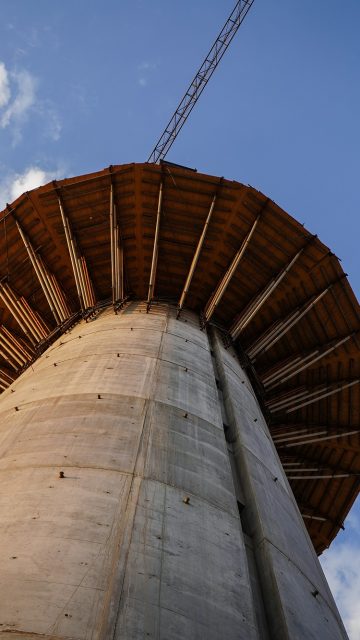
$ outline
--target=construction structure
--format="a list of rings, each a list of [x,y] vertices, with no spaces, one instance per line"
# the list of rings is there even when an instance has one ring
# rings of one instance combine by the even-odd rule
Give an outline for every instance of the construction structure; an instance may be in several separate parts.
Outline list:
[[[0,557],[0,639],[140,640],[144,638],[230,640],[338,640],[347,637],[316,555],[328,547],[338,532],[359,490],[360,459],[359,390],[359,306],[337,258],[322,242],[260,192],[241,184],[165,163],[115,166],[93,174],[54,182],[22,195],[0,215],[0,488]]]

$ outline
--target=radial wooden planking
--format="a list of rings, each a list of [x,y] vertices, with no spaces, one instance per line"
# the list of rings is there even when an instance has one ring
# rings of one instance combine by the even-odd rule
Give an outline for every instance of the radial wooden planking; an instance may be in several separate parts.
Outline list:
[[[153,253],[160,183],[163,187],[154,300],[166,300],[178,305],[214,196],[216,200],[184,305],[202,316],[259,215],[258,223],[210,319],[223,329],[226,341],[236,335],[235,346],[252,379],[279,453],[315,547],[319,553],[328,546],[337,533],[359,490],[360,458],[360,417],[359,306],[337,258],[322,242],[260,192],[235,182],[167,165],[128,164],[46,185],[21,196],[1,213],[0,275],[4,297],[9,289],[19,302],[6,304],[0,296],[0,390],[6,388],[32,360],[33,347],[29,338],[31,334],[20,326],[16,304],[25,305],[34,325],[47,325],[49,333],[48,338],[37,342],[36,353],[41,352],[52,338],[87,311],[81,308],[59,205],[60,200],[73,237],[76,257],[81,261],[80,274],[89,299],[93,288],[97,303],[111,303],[112,287],[110,213],[110,192],[113,185],[120,244],[123,250],[125,296],[142,299],[147,298]],[[45,292],[47,282],[41,282],[19,228],[23,231],[45,272],[43,279],[52,282],[54,296],[63,295],[70,319],[58,326]]]

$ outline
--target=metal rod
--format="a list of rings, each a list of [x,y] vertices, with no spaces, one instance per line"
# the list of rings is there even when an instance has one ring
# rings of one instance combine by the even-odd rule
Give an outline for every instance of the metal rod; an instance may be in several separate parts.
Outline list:
[[[321,442],[341,438],[360,433],[360,429],[353,430],[344,432],[337,432],[336,434],[307,439],[282,445],[283,447],[290,448],[297,446],[301,446],[309,444]],[[322,433],[327,433],[326,431],[324,432],[319,432],[319,436]],[[315,435],[317,434],[312,434]]]
[[[264,385],[265,386],[270,383],[275,379],[279,377],[298,364],[304,360],[300,357],[302,356],[297,356],[285,365],[274,372],[264,376],[266,377],[261,377],[261,380]],[[318,349],[317,351],[312,353],[311,355],[305,356],[305,358],[308,358],[315,353],[318,353]]]
[[[23,295],[19,300],[23,306],[24,309],[28,314],[30,320],[33,324],[34,328],[38,334],[41,339],[47,336],[49,332],[48,328],[45,324],[42,319],[40,319],[38,314],[34,312]]]
[[[55,322],[59,322],[60,318],[51,295],[49,291],[48,286],[43,273],[41,269],[35,253],[32,247],[30,242],[23,231],[18,221],[16,220],[16,224],[17,228],[25,246],[28,256],[36,274],[49,306],[55,318]]]
[[[8,298],[6,290],[4,285],[0,282],[0,297],[23,331],[27,336],[29,332],[27,326],[28,325],[23,324],[22,318],[18,311],[16,306],[11,299]],[[32,337],[29,337],[32,341]]]
[[[266,402],[266,404],[270,410],[274,409],[276,407],[284,405],[285,406],[292,403],[294,399],[298,398],[302,398],[307,395],[308,395],[308,390],[303,390],[305,391],[298,392],[292,395],[291,396],[291,392],[289,392],[285,395],[277,399],[276,398]]]
[[[15,346],[11,344],[11,342],[3,334],[0,329],[0,343],[4,350],[8,352],[10,356],[14,358],[17,363],[21,366],[27,362],[26,358],[22,355],[24,354],[19,353]]]
[[[158,249],[160,226],[161,211],[162,205],[163,188],[163,184],[161,181],[159,189],[158,204],[157,210],[156,223],[154,242],[151,268],[149,285],[147,302],[149,306],[154,294],[156,275],[158,255]]]
[[[91,307],[92,305],[88,295],[87,289],[85,283],[85,277],[84,273],[82,256],[78,256],[78,252],[75,245],[74,240],[72,240],[74,248],[75,261],[77,266],[78,274],[80,285],[82,295],[85,308]]]
[[[4,344],[3,345],[5,349],[10,349],[13,354],[18,358],[19,358],[19,364],[23,364],[27,362],[28,358],[25,357],[23,353],[22,353],[8,336],[2,331],[2,326],[0,329],[0,339]]]
[[[12,367],[17,371],[19,370],[19,367],[14,364],[14,359],[16,363],[16,358],[12,359],[11,355],[8,355],[10,354],[5,352],[0,348],[0,354],[9,364]]]
[[[118,259],[119,261],[120,271],[119,284],[119,288],[118,299],[121,300],[125,297],[124,282],[124,252],[122,247],[119,247],[118,251],[119,253]]]
[[[301,466],[302,462],[282,462],[282,466],[285,467],[292,466],[290,467]]]
[[[44,282],[44,284],[48,291],[50,297],[52,301],[54,307],[53,314],[55,319],[58,323],[64,320],[64,316],[60,300],[59,299],[58,293],[54,285],[53,280],[47,268],[41,258],[41,256],[37,255],[38,266],[42,275]]]
[[[266,386],[270,385],[269,389],[272,389],[276,387],[290,379],[304,370],[311,366],[319,360],[325,357],[330,353],[349,340],[354,334],[351,334],[339,341],[331,347],[322,352],[319,353],[319,350],[307,356],[301,361],[302,365],[282,378],[283,372],[278,375],[269,382],[264,383],[265,387]],[[311,360],[308,359],[316,354],[317,352],[319,354]],[[305,359],[307,361],[305,364]],[[280,380],[277,379],[280,377]]]
[[[53,283],[51,276],[40,255],[37,255],[38,265],[43,277],[44,281],[54,305],[56,312],[58,316],[58,323],[65,319],[59,298],[58,293]]]
[[[26,359],[32,359],[34,352],[28,344],[26,349],[14,335],[9,332],[5,325],[2,325],[1,329],[4,334],[16,345],[19,350],[23,354]]]
[[[256,348],[252,350],[247,352],[252,362],[256,361],[258,354],[260,356],[273,346],[279,340],[299,321],[301,316],[297,310],[287,319],[283,322],[277,323],[277,325],[271,333],[263,338],[259,344],[256,344]]]
[[[0,375],[0,385],[4,390],[9,387],[12,383],[13,381],[10,382],[10,381],[3,379]]]
[[[115,254],[116,276],[116,281],[115,279],[116,287],[116,299],[117,301],[120,297],[120,264],[119,243],[119,230],[117,226],[115,229]]]
[[[117,301],[122,298],[122,292],[121,294],[122,286],[123,273],[122,252],[122,248],[121,243],[119,226],[117,220],[117,209],[115,204],[114,207],[114,220],[115,226],[114,231],[115,253],[115,287],[116,293],[115,297]]]
[[[114,231],[115,241],[115,265],[116,269],[115,278],[115,282],[116,300],[118,300],[120,296],[119,294],[120,286],[120,274],[119,253],[119,229],[117,225],[116,226]]]
[[[13,377],[11,380],[10,376],[9,376],[3,372],[0,372],[2,375],[0,375],[0,385],[4,390],[8,388],[14,381]],[[8,379],[2,377],[3,374],[9,378],[9,380]]]
[[[88,300],[88,306],[90,307],[94,306],[95,302],[91,283],[87,267],[86,261],[84,256],[81,257],[82,273],[83,271],[85,289]]]
[[[117,289],[116,300],[120,300],[124,298],[124,252],[121,238],[119,225],[117,222],[117,209],[115,204],[114,211],[116,223],[115,234],[116,258],[116,283]]]
[[[40,323],[38,319],[31,308],[26,303],[25,299],[22,295],[19,301],[19,307],[21,303],[24,312],[28,315],[29,321],[32,325],[34,331],[38,337],[39,341],[47,334],[43,330]]]
[[[207,217],[205,221],[204,226],[195,251],[185,283],[178,305],[178,317],[182,309],[189,289],[192,281],[193,277],[200,255],[206,236],[216,202],[217,198],[217,192],[213,197]]]
[[[76,260],[79,277],[80,286],[83,300],[85,309],[90,307],[91,306],[89,302],[88,295],[85,285],[83,269],[82,261],[82,257],[80,256],[75,258],[77,259]]]
[[[79,256],[81,257],[76,258],[77,262],[81,289],[85,306],[85,308],[89,308],[92,306],[89,291],[86,285],[85,277],[83,260],[83,256]]]
[[[92,282],[91,284],[89,272],[88,270],[86,261],[84,255],[82,259],[83,261],[83,265],[85,281],[89,295],[91,306],[94,306],[95,302],[93,291]]]
[[[327,392],[319,396],[315,397],[289,409],[287,409],[286,413],[291,413],[297,410],[322,399],[329,396],[333,395],[345,389],[353,386],[359,383],[360,380],[356,380],[352,382],[335,389]],[[310,397],[316,394],[314,393],[307,396]]]
[[[46,334],[43,329],[39,320],[34,313],[23,296],[21,296],[17,301],[19,310],[21,308],[25,316],[28,320],[29,324],[32,328],[34,337],[35,335],[40,341]]]
[[[279,443],[291,441],[302,438],[305,436],[314,436],[326,434],[328,430],[324,429],[319,431],[311,432],[308,428],[304,428],[296,431],[289,431],[290,435],[286,436],[283,434],[279,434],[279,436],[273,436],[273,442],[277,444]]]
[[[61,291],[59,286],[54,275],[49,271],[47,275],[51,284],[51,286],[54,292],[54,296],[56,296],[57,303],[59,311],[61,323],[67,318],[69,314],[64,304],[63,296],[61,295]]]
[[[50,273],[49,276],[51,280],[55,290],[56,290],[58,295],[59,303],[61,306],[63,314],[65,321],[71,314],[71,310],[68,305],[66,299],[62,290],[58,284],[55,275]]]
[[[334,285],[330,285],[303,308],[297,310],[282,322],[278,324],[271,333],[265,335],[261,341],[254,344],[248,352],[249,356],[254,362],[256,358],[253,358],[260,352],[266,351],[269,349],[279,340],[313,308],[332,287]],[[271,340],[276,332],[278,333],[273,340]],[[282,328],[279,333],[280,327]]]
[[[301,438],[312,433],[327,433],[327,428],[325,425],[321,425],[312,427],[303,427],[300,429],[293,430],[291,424],[289,425],[283,425],[281,428],[285,430],[280,432],[272,434],[272,438],[274,442],[282,442],[282,440],[292,440],[295,438]],[[311,429],[321,429],[321,431],[311,432]]]
[[[114,199],[113,186],[111,183],[110,190],[110,238],[111,260],[111,270],[112,292],[112,300],[114,305],[117,297],[116,286],[116,268],[115,245],[114,230],[115,226],[114,221]]]
[[[92,305],[93,307],[96,303],[96,298],[93,284],[91,278],[90,280],[90,276],[89,272],[85,258],[84,259],[85,266],[86,272],[86,277],[89,285],[92,303]]]
[[[2,369],[0,369],[0,375],[4,378],[2,378],[6,383],[9,379],[11,384],[13,381],[14,383],[14,377],[9,374]]]
[[[77,292],[80,303],[82,310],[84,310],[84,301],[81,288],[76,255],[70,227],[67,217],[63,209],[62,203],[60,198],[58,198],[58,202],[60,210],[61,216],[62,221],[69,254],[74,276]]]
[[[271,294],[280,283],[303,252],[304,248],[302,248],[294,257],[286,267],[286,268],[281,271],[277,278],[270,282],[268,286],[260,296],[260,300],[253,310],[252,308],[249,313],[245,316],[244,320],[241,325],[241,330],[246,327],[252,318],[257,312],[265,302]]]
[[[247,351],[247,354],[252,361],[255,361],[257,353],[262,349],[262,345],[267,343],[270,339],[278,333],[281,328],[285,326],[293,318],[295,314],[293,312],[291,315],[291,319],[282,321],[277,321],[259,338],[255,341]]]
[[[349,473],[347,474],[342,474],[320,475],[298,476],[287,476],[289,481],[290,480],[316,480],[323,479],[342,478],[346,478],[360,475],[360,474],[356,473]]]
[[[23,331],[25,335],[27,335],[34,346],[36,342],[33,335],[33,331],[29,324],[25,319],[18,306],[9,295],[8,292],[3,284],[0,284],[0,296],[3,301]]]
[[[306,247],[302,247],[292,259],[286,267],[281,271],[277,277],[270,281],[270,282],[261,294],[255,299],[254,303],[250,303],[248,308],[239,319],[235,322],[230,330],[230,335],[235,340],[238,336],[249,323],[255,315],[260,309],[272,293],[278,286],[298,259]]]
[[[231,264],[217,288],[207,304],[205,308],[204,315],[206,322],[208,322],[213,314],[216,308],[220,302],[236,270],[243,256],[259,222],[260,214],[259,214],[253,224],[248,234],[233,259]]]
[[[298,468],[290,463],[287,465],[285,470],[287,474],[290,473],[295,473],[314,472],[318,472],[322,470],[322,468],[318,466],[316,467],[304,467]],[[326,470],[328,470],[327,467]]]

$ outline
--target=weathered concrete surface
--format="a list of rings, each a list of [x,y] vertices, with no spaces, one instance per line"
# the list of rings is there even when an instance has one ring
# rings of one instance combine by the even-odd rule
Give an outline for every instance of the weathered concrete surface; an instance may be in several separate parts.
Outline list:
[[[346,634],[272,442],[251,385],[231,349],[225,349],[216,333],[211,336],[212,356],[207,332],[201,331],[196,317],[186,313],[177,321],[174,309],[156,304],[147,315],[144,304],[132,303],[116,317],[109,309],[87,324],[83,322],[63,336],[0,397],[0,639],[139,640],[145,638],[172,640],[345,640]],[[226,445],[223,422],[233,443]],[[244,505],[240,520],[237,500]]]
[[[146,315],[143,305],[134,303],[117,316],[108,310],[92,322],[80,324],[56,343],[2,395],[0,405],[0,638],[53,638],[138,640],[149,637],[162,639],[259,640],[243,536],[241,530],[208,340],[194,317],[186,314],[177,322],[174,311],[157,305]]]
[[[246,374],[240,366],[232,349],[225,349],[220,337],[214,332],[212,338],[217,370],[222,388],[222,394],[229,421],[238,476],[244,495],[245,507],[242,513],[243,526],[251,539],[267,616],[269,637],[278,640],[345,640],[347,636],[312,544],[305,527],[260,409]]]

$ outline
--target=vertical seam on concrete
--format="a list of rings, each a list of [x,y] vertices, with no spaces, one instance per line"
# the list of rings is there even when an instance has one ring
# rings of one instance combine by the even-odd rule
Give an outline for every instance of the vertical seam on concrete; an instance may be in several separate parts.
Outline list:
[[[251,582],[250,569],[246,547],[245,533],[243,529],[240,512],[237,519],[239,526],[239,532],[245,552],[244,557],[246,564],[245,570],[247,574],[247,581],[252,602],[253,622],[258,638],[261,631],[255,605],[255,594]],[[213,333],[212,329],[209,330],[207,332],[210,349],[211,364],[214,375],[215,381],[221,376],[221,372],[218,363],[219,358],[216,357],[216,344],[214,344]],[[234,471],[230,458],[228,444],[223,429],[223,433],[231,477],[232,479],[235,499],[237,502],[237,496],[236,485],[234,476],[236,469]],[[225,396],[221,397],[217,387],[218,401],[224,411],[226,419],[230,426],[233,419],[229,412]],[[241,479],[237,473],[237,483],[242,494],[244,494]],[[261,582],[258,575],[254,578],[258,581],[258,586],[262,596]],[[261,602],[267,625],[267,632],[269,627],[265,612],[264,602]],[[226,387],[225,375],[222,375],[223,381]],[[256,565],[255,552],[254,554],[254,560]]]
[[[226,372],[226,365],[222,359],[220,349],[221,348],[219,335],[216,332],[212,341],[214,354],[218,373],[222,383],[225,394],[224,395],[224,399],[225,409],[228,415],[230,424],[232,423],[233,432],[236,433],[236,429],[234,427],[235,420],[233,407],[230,398],[229,387]],[[258,576],[259,576],[259,586],[262,599],[262,604],[268,635],[271,640],[291,640],[288,635],[286,626],[286,622],[282,608],[280,606],[280,615],[282,622],[282,630],[283,634],[281,638],[274,636],[271,623],[268,614],[266,604],[266,599],[264,596],[264,587],[262,577],[261,566],[259,566],[258,555],[254,547],[254,558]],[[247,504],[250,502],[246,493],[246,483],[242,482],[241,474],[239,473],[239,480],[244,492],[244,496]],[[271,573],[271,577],[278,595],[279,593],[277,582],[274,579],[273,573]],[[240,444],[237,437],[237,444]],[[241,447],[242,452],[243,447]]]
[[[168,324],[168,316],[169,312],[167,308],[165,326],[161,333],[156,364],[152,382],[150,389],[149,396],[145,402],[145,409],[143,423],[138,441],[138,445],[133,467],[132,478],[129,489],[126,505],[126,511],[128,507],[129,498],[131,494],[135,478],[136,477],[140,478],[139,492],[140,492],[143,479],[143,476],[135,475],[135,473],[143,440],[145,424],[146,424],[149,412],[149,409],[152,404],[150,398],[154,396],[153,392],[156,387],[158,372],[160,364],[160,355],[162,348],[164,334],[166,331]],[[119,618],[119,614],[121,606],[127,567],[128,563],[134,528],[132,527],[128,545],[125,557],[123,573],[121,585],[119,592],[117,609],[116,610],[116,617],[113,626],[112,638],[115,640]],[[133,521],[136,516],[137,504],[134,510]],[[160,620],[160,610],[161,608],[159,604],[159,622]],[[103,640],[107,640],[107,636],[105,635]],[[161,564],[162,562],[162,552],[161,554]],[[165,497],[166,495],[166,488],[165,490]]]

